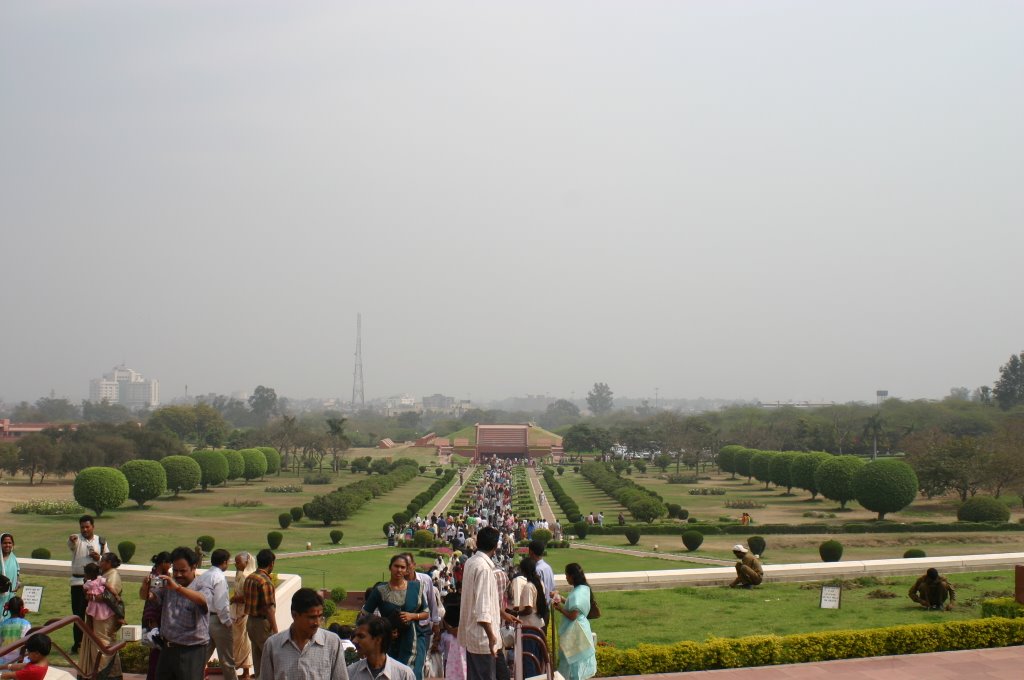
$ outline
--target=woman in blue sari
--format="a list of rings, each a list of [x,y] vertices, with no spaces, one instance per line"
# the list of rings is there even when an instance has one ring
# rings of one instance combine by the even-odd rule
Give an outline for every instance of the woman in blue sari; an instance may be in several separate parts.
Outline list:
[[[588,617],[592,611],[596,610],[596,603],[581,566],[576,563],[571,563],[566,566],[565,573],[567,581],[572,588],[564,603],[558,594],[553,599],[552,608],[562,614],[559,629],[558,671],[568,680],[586,680],[596,675],[597,669],[595,648],[590,624]]]
[[[0,546],[2,546],[2,553],[0,553],[0,573],[10,581],[9,591],[0,595],[0,611],[3,611],[3,607],[10,598],[15,596],[22,585],[20,581],[20,567],[17,559],[14,553],[14,538],[12,534],[8,533],[3,533],[0,537]]]
[[[378,610],[382,617],[389,620],[398,632],[398,637],[389,647],[388,655],[411,668],[416,667],[417,639],[419,627],[417,622],[429,618],[429,610],[418,579],[407,580],[405,571],[409,568],[406,559],[403,555],[394,555],[389,562],[390,581],[377,583],[371,590],[360,614],[360,618],[366,617]]]

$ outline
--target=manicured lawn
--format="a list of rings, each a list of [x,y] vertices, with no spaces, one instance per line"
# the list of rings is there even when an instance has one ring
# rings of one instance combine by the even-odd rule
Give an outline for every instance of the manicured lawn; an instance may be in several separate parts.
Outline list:
[[[820,584],[769,584],[750,590],[715,587],[596,593],[603,616],[592,624],[599,640],[621,647],[633,647],[640,643],[669,643],[681,640],[702,641],[710,637],[735,637],[766,634],[780,635],[827,630],[858,629],[912,623],[938,622],[980,617],[981,599],[1013,594],[1013,574],[1009,571],[949,575],[957,590],[958,604],[952,612],[926,612],[907,598],[907,592],[914,579],[910,577],[867,579],[844,583],[841,610],[819,609]]]
[[[556,480],[561,484],[566,493],[570,495],[577,503],[581,512],[585,516],[591,512],[604,512],[606,524],[614,524],[619,513],[622,512],[627,518],[631,517],[630,513],[620,504],[580,474],[573,472],[570,467],[563,476],[556,476]],[[544,486],[553,510],[565,526],[567,519],[555,500],[553,494]]]

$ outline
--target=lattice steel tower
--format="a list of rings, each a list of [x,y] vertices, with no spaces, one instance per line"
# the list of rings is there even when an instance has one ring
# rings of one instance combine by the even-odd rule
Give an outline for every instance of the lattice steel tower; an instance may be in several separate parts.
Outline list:
[[[365,407],[363,368],[361,345],[361,313],[357,313],[357,330],[354,371],[353,370],[352,403],[354,409],[358,400],[359,408]]]

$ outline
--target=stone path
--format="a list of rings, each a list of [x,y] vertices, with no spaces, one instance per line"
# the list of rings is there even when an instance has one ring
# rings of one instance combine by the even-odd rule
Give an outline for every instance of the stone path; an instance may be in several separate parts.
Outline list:
[[[653,558],[672,561],[679,561],[714,566],[732,566],[736,560],[726,560],[669,553],[652,552],[592,544],[573,542],[570,548],[628,555],[645,558]]]
[[[436,513],[441,514],[461,491],[465,484],[461,485],[456,481],[449,490],[433,508],[431,514]],[[476,466],[470,464],[465,470],[464,479],[468,482],[471,478]]]
[[[358,546],[350,546],[325,549],[283,553],[276,553],[277,560],[302,557],[326,555],[374,550],[388,546],[385,540],[380,543]]]
[[[548,521],[549,525],[553,527],[556,521],[556,517],[549,502],[551,500],[546,498],[543,504],[539,501],[542,488],[539,476],[535,467],[527,467],[527,475],[531,485],[531,490],[541,512],[543,518]]]
[[[815,680],[823,676],[833,680],[949,680],[968,678],[991,680],[1020,680],[1024,661],[1024,647],[1007,647],[992,649],[968,650],[922,654],[864,658],[802,664],[780,665],[749,668],[634,676],[622,676],[634,680],[694,680],[699,676],[708,680]]]

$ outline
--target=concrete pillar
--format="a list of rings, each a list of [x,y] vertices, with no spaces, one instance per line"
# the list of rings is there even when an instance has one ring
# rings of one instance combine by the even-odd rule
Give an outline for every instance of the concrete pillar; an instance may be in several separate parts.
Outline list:
[[[1019,564],[1015,566],[1015,598],[1018,603],[1024,605],[1024,565]]]

